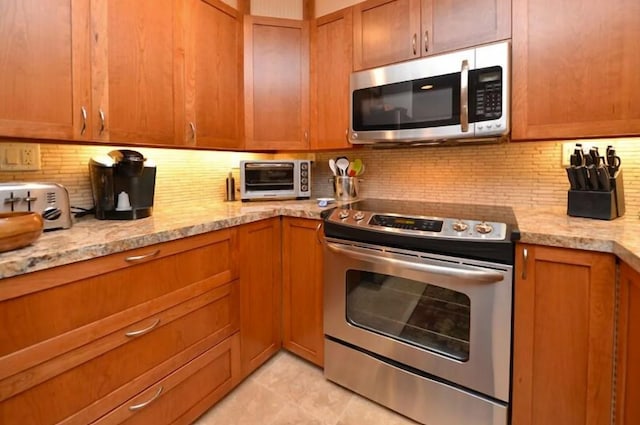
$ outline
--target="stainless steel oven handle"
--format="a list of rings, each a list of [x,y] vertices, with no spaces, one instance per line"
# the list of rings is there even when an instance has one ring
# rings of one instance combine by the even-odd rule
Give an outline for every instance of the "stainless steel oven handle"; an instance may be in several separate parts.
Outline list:
[[[469,64],[466,59],[462,61],[461,75],[460,106],[460,114],[461,132],[469,132],[469,119],[468,96],[468,84]]]
[[[373,263],[384,263],[395,266],[418,271],[435,275],[453,277],[458,279],[480,283],[495,283],[504,279],[504,275],[498,271],[485,270],[481,271],[458,268],[451,266],[443,266],[410,262],[398,259],[381,256],[377,256],[349,249],[327,241],[325,239],[325,243],[328,249],[338,254],[342,254],[355,259]]]

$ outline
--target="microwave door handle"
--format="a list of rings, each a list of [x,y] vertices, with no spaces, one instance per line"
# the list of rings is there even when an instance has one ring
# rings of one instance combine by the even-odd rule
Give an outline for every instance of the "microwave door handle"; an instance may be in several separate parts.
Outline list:
[[[468,88],[468,82],[469,64],[467,59],[462,61],[461,75],[460,98],[460,117],[461,131],[465,133],[469,131]]]
[[[453,266],[444,266],[406,261],[394,258],[369,254],[345,248],[322,239],[325,243],[327,248],[331,251],[354,259],[376,264],[384,264],[393,267],[400,267],[417,271],[434,276],[444,276],[470,282],[481,283],[494,283],[499,282],[504,279],[504,275],[500,272],[487,270],[486,271],[472,270],[465,268],[460,268]]]

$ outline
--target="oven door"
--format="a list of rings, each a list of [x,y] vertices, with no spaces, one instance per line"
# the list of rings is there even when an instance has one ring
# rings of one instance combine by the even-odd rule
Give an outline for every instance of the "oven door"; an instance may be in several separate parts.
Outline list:
[[[444,381],[476,391],[502,401],[509,401],[511,337],[512,266],[386,248],[370,245],[328,239],[325,245],[325,296],[324,329],[327,336],[361,350],[398,362]]]

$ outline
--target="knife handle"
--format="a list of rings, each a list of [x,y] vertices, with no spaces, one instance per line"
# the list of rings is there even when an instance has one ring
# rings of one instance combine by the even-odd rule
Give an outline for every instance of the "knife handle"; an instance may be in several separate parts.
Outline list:
[[[608,173],[607,168],[603,166],[601,166],[596,169],[599,184],[601,192],[602,191],[606,191],[607,192],[611,191],[611,188],[610,177]]]
[[[578,188],[578,190],[587,190],[587,183],[586,168],[582,167],[575,167],[574,170]]]
[[[593,190],[598,190],[599,186],[597,173],[596,168],[594,165],[590,165],[586,167],[588,175],[590,189]]]
[[[567,167],[566,170],[568,178],[570,185],[570,189],[573,190],[578,190],[578,186],[576,174],[576,169],[572,167]]]

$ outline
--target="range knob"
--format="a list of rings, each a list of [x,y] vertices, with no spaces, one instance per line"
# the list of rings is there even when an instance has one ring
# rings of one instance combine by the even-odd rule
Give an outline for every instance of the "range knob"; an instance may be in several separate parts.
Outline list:
[[[349,217],[349,210],[344,209],[339,212],[339,218],[341,219],[345,219]]]
[[[463,232],[467,230],[469,226],[468,224],[460,220],[457,220],[459,221],[453,223],[452,226],[453,230],[457,232]]]
[[[356,221],[361,221],[363,218],[364,220],[365,214],[361,211],[359,211],[355,213],[353,217]]]
[[[483,221],[475,226],[475,231],[480,234],[488,234],[492,232],[493,231],[493,227],[489,224]]]

